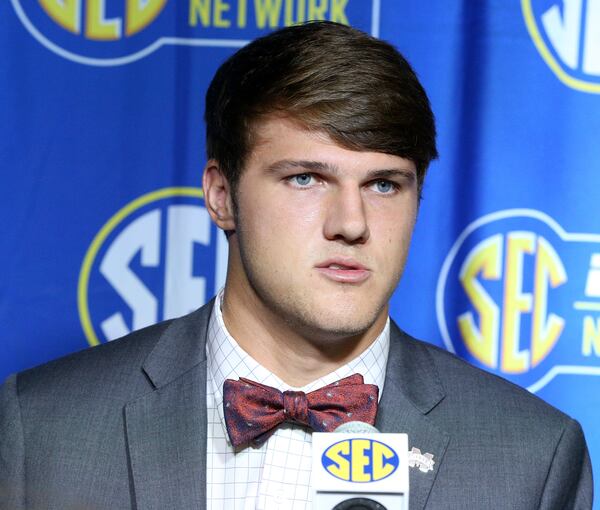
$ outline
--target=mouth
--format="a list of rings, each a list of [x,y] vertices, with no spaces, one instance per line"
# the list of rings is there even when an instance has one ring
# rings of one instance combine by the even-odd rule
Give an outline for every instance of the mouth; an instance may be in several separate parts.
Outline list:
[[[340,283],[361,283],[370,277],[371,271],[360,263],[350,258],[337,258],[330,259],[318,264],[316,268],[319,274],[330,280]]]

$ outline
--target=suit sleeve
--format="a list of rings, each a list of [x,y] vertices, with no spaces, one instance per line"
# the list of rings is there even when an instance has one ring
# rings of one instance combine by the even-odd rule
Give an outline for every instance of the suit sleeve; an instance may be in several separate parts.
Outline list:
[[[16,387],[16,376],[11,376],[0,388],[0,510],[16,510],[25,509],[24,482],[24,446],[21,416]]]
[[[579,423],[571,419],[563,432],[556,449],[547,477],[539,509],[548,510],[591,510],[593,498],[593,484],[590,458],[583,432]]]

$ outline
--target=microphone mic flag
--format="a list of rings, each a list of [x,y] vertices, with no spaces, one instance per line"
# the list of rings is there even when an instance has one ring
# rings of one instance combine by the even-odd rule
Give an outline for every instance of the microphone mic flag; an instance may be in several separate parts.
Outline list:
[[[330,433],[313,432],[312,437],[313,458],[311,482],[312,486],[314,510],[408,510],[409,490],[408,449],[408,434],[390,433],[381,433],[374,427],[364,422],[347,422]]]

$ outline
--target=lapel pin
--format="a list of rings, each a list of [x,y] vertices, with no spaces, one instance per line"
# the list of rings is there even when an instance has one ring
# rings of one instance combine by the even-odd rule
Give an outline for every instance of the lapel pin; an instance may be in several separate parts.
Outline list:
[[[408,455],[408,462],[410,467],[417,467],[421,472],[426,473],[433,470],[433,467],[435,463],[433,459],[433,455],[429,453],[422,454],[420,449],[413,446]]]

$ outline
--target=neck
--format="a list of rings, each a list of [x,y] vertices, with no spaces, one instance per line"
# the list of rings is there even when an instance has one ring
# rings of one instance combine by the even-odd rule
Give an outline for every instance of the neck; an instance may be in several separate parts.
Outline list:
[[[340,337],[323,332],[313,332],[307,334],[268,308],[248,286],[238,286],[226,285],[222,307],[222,312],[225,326],[241,348],[259,363],[289,385],[293,387],[302,387],[319,378],[334,371],[358,356],[372,344],[383,330],[387,320],[387,308],[380,315],[372,326],[366,331],[352,336]]]

